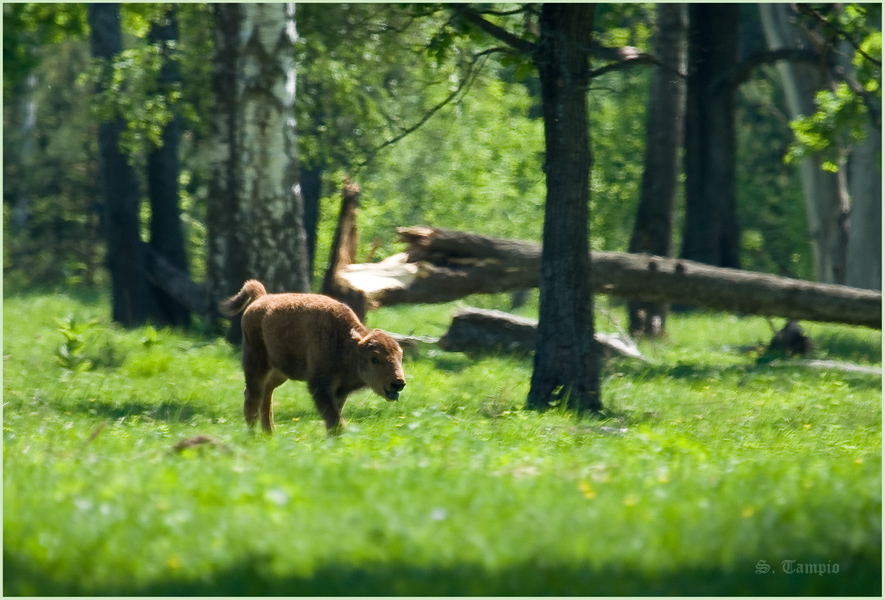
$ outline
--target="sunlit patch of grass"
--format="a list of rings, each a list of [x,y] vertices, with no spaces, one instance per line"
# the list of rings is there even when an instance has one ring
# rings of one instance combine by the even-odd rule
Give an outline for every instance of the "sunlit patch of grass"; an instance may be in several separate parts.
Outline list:
[[[408,385],[399,402],[390,403],[365,390],[352,395],[344,411],[350,427],[339,438],[329,439],[302,382],[287,382],[275,395],[276,436],[249,436],[242,419],[242,378],[237,351],[220,340],[196,339],[174,330],[121,330],[107,321],[108,306],[57,296],[8,297],[4,309],[4,581],[6,594],[418,595],[777,594],[879,594],[881,579],[881,377],[868,374],[762,365],[739,347],[766,342],[772,331],[764,319],[714,314],[671,315],[667,340],[640,344],[650,362],[615,359],[606,364],[602,415],[578,417],[559,407],[543,413],[524,410],[532,359],[451,354],[426,346],[405,360]],[[440,335],[458,304],[384,309],[368,316],[370,325],[414,335]],[[876,364],[880,332],[814,325],[808,328],[829,357]],[[66,314],[98,322],[85,346],[92,368],[73,372],[53,360],[62,337],[55,318]],[[839,565],[840,574],[807,576],[783,573],[782,560]],[[178,443],[199,436],[210,441],[183,447]],[[776,572],[757,576],[760,560]]]

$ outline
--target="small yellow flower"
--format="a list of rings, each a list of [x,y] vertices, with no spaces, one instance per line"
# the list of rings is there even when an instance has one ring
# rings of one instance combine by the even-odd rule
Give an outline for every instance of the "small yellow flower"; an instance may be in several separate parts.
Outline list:
[[[624,505],[630,507],[635,506],[637,502],[636,498],[632,495],[628,495],[624,500]]]
[[[596,492],[588,482],[584,481],[579,484],[579,489],[583,494],[586,499],[593,499],[597,496]]]
[[[803,426],[805,429],[809,429],[813,426],[810,424],[805,424]]]
[[[746,506],[741,512],[742,519],[743,518],[748,518],[752,517],[755,513],[755,508],[751,506]]]

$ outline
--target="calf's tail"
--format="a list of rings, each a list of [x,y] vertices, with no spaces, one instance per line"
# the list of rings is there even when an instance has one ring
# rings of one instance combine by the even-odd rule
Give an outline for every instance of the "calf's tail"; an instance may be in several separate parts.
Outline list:
[[[253,302],[257,299],[267,294],[266,290],[262,283],[256,280],[247,280],[237,294],[219,303],[219,308],[222,314],[229,316],[233,316],[243,311]]]

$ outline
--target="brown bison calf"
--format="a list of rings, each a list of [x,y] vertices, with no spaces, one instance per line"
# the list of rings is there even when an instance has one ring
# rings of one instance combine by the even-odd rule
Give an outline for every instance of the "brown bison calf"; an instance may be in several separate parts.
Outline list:
[[[406,383],[402,366],[402,349],[390,335],[380,330],[368,330],[349,307],[326,296],[313,294],[268,294],[260,281],[248,280],[238,294],[220,303],[221,311],[230,317],[245,310],[242,319],[243,345],[243,366],[246,380],[244,414],[251,430],[259,414],[264,432],[273,433],[272,401],[273,390],[289,379],[307,382],[309,390],[330,434],[339,430],[345,425],[340,413],[348,395],[352,392],[367,386],[387,400],[396,400]]]

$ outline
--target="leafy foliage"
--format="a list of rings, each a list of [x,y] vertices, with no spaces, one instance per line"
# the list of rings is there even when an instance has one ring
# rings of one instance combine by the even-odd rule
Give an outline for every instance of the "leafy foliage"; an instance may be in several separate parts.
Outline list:
[[[307,4],[297,6],[297,110],[302,168],[322,170],[324,185],[318,256],[323,256],[333,234],[341,179],[350,175],[364,188],[359,223],[363,257],[377,238],[382,244],[378,257],[398,251],[392,244],[396,226],[422,223],[525,239],[540,239],[544,188],[538,80],[529,57],[506,51],[444,5]],[[191,272],[199,280],[205,271],[205,219],[209,147],[206,115],[211,111],[212,14],[204,4],[176,6],[181,38],[172,50],[182,74],[181,85],[161,90],[155,82],[161,50],[148,42],[146,34],[168,5],[122,5],[127,49],[109,65],[113,91],[96,98],[92,84],[98,71],[90,70],[83,5],[4,4],[4,222],[4,276],[17,283],[101,285],[104,281],[95,142],[95,116],[124,115],[129,125],[125,142],[139,166],[173,110],[184,116],[181,187]],[[739,95],[739,210],[744,237],[742,251],[747,267],[786,275],[809,276],[810,248],[794,163],[781,164],[790,134],[781,118],[783,101],[770,73],[752,78]],[[591,244],[596,249],[625,250],[633,223],[643,165],[647,71],[642,67],[593,79],[589,93],[594,162],[591,180]],[[847,65],[867,94],[861,97],[849,82],[821,96],[819,114],[795,125],[808,147],[837,138],[848,143],[879,98],[880,69],[862,55],[878,56],[881,37],[871,25],[881,14],[876,5],[850,5],[825,17],[854,40]],[[607,46],[627,44],[647,49],[654,8],[651,4],[599,5],[594,35]],[[536,41],[536,5],[474,5],[485,17],[529,42]]]
[[[738,129],[737,207],[742,232],[741,249],[744,268],[793,278],[814,279],[814,273],[808,246],[805,206],[798,169],[784,161],[792,136],[789,122],[784,113],[785,100],[779,78],[773,67],[766,67],[758,70],[739,90],[738,121],[744,125]]]
[[[866,136],[864,125],[871,124],[881,132],[881,59],[882,53],[881,4],[848,4],[843,6],[802,5],[801,11],[804,25],[826,39],[830,46],[835,49],[836,59],[842,63],[835,69],[841,80],[831,89],[819,91],[815,96],[816,112],[796,119],[791,123],[796,139],[786,157],[789,162],[797,162],[810,153],[822,153],[825,158],[821,166],[826,171],[837,172],[844,155],[845,149]]]
[[[92,362],[85,357],[86,342],[83,335],[89,329],[98,323],[97,318],[85,323],[78,323],[73,315],[69,315],[64,319],[57,319],[58,332],[62,334],[64,341],[56,350],[56,357],[59,364],[66,370],[76,372],[89,370],[92,366]]]
[[[101,242],[98,199],[100,195],[97,167],[96,128],[89,116],[89,105],[82,100],[90,94],[78,79],[79,70],[87,68],[89,60],[88,51],[83,44],[73,41],[63,41],[55,45],[31,74],[23,92],[4,104],[3,164],[4,172],[4,279],[20,281],[94,285],[101,282],[100,257],[103,250]]]
[[[9,101],[12,94],[20,89],[33,69],[39,65],[42,59],[42,51],[47,45],[58,44],[68,38],[81,36],[87,29],[85,4],[30,3],[3,4],[3,62],[4,66],[3,87],[4,103]]]
[[[868,117],[868,111],[861,99],[851,91],[847,83],[842,82],[837,85],[835,90],[821,90],[815,96],[816,112],[812,115],[797,118],[791,124],[797,140],[791,147],[785,158],[791,162],[798,161],[810,153],[826,152],[829,158],[822,163],[821,168],[831,172],[837,172],[842,157],[840,149],[864,138],[866,134],[861,126]]]
[[[453,92],[460,80],[467,76],[471,61],[469,49],[463,44],[447,42],[441,48],[440,35],[446,26],[445,19],[435,14],[426,14],[419,18],[412,7],[394,5],[346,4],[324,5],[303,4],[298,7],[297,18],[300,37],[295,49],[298,61],[299,97],[296,107],[299,116],[301,157],[307,167],[319,166],[332,172],[341,169],[351,174],[366,164],[384,143],[412,127],[429,111]]]

